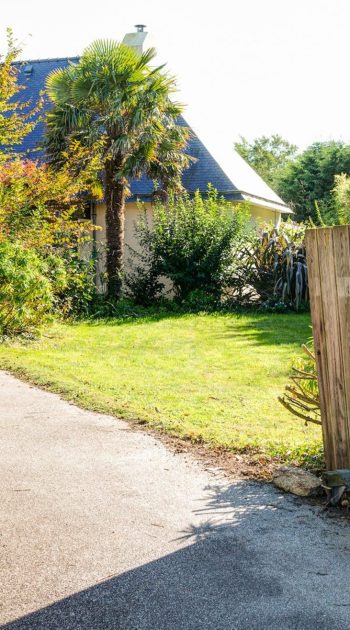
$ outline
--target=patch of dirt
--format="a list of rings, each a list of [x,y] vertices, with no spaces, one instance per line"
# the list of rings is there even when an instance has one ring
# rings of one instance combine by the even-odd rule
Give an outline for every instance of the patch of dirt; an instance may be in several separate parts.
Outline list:
[[[222,471],[226,476],[237,478],[248,478],[258,480],[271,481],[274,470],[282,464],[280,458],[270,458],[261,453],[253,450],[243,453],[236,453],[227,448],[221,447],[216,447],[171,435],[161,430],[150,427],[147,423],[141,422],[131,422],[132,428],[146,433],[161,441],[171,450],[176,453],[186,453],[194,457],[200,461],[206,470],[216,469]]]
[[[280,458],[270,458],[254,450],[243,453],[234,453],[229,449],[221,447],[213,447],[209,445],[194,442],[190,440],[170,435],[159,428],[155,429],[143,422],[129,422],[131,429],[144,432],[163,442],[167,447],[175,453],[187,454],[199,461],[206,471],[219,471],[229,478],[234,479],[251,479],[264,482],[272,482],[273,472],[283,464]],[[326,518],[342,520],[350,525],[350,506],[326,507],[327,500],[326,493],[308,497],[302,497],[289,494],[300,502],[316,507],[321,508],[320,514]],[[319,474],[322,471],[315,471]]]

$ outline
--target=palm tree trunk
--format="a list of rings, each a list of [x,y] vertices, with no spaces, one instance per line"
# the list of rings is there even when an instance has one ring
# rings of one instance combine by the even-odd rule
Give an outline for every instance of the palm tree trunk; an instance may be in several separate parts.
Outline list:
[[[115,299],[119,299],[121,295],[124,252],[124,233],[125,211],[125,196],[126,182],[123,180],[115,180],[115,174],[119,167],[111,160],[106,165],[105,174],[106,222],[107,257],[106,261],[107,281],[107,294],[109,298]]]

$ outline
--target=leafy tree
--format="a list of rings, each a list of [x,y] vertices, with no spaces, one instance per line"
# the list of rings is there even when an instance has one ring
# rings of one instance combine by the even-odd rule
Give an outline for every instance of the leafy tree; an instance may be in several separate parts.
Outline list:
[[[89,46],[83,53],[78,63],[52,73],[47,82],[48,93],[54,105],[47,119],[48,152],[56,165],[64,163],[68,140],[76,138],[93,152],[96,140],[102,140],[103,146],[101,153],[104,172],[104,194],[107,207],[106,218],[108,295],[113,298],[120,296],[123,270],[125,200],[128,193],[128,179],[146,174],[159,182],[165,188],[179,188],[183,169],[188,165],[188,158],[183,152],[188,134],[188,130],[175,123],[182,110],[180,104],[170,101],[170,94],[175,90],[175,81],[159,68],[152,69],[149,65],[156,53],[152,48],[140,55],[127,46],[111,41],[98,40]]]
[[[350,224],[350,177],[343,173],[335,176],[335,185],[333,191],[335,202],[336,209],[337,213],[337,223],[342,224]]]
[[[12,31],[8,28],[8,51],[0,65],[0,243],[6,240],[20,241],[25,247],[43,251],[47,246],[76,242],[87,229],[88,223],[81,224],[75,220],[83,214],[87,195],[101,195],[101,185],[96,174],[101,167],[98,151],[94,157],[78,140],[70,139],[62,156],[64,164],[58,174],[49,164],[43,164],[17,153],[13,154],[14,145],[21,143],[38,122],[38,114],[42,105],[41,96],[36,104],[20,97],[25,87],[18,84],[18,67],[15,62],[21,50],[13,38]]]
[[[94,189],[97,166],[97,162],[84,159],[84,149],[78,145],[73,144],[65,166],[57,173],[48,165],[29,160],[9,159],[0,163],[0,246],[7,243],[16,243],[16,248],[6,250],[7,257],[16,252],[13,264],[8,267],[12,271],[15,265],[40,259],[43,264],[36,267],[44,270],[54,298],[51,302],[52,307],[58,307],[61,315],[85,312],[95,292],[94,279],[95,274],[93,262],[82,258],[82,248],[87,241],[91,241],[93,225],[84,219],[84,213],[87,193]],[[5,291],[0,280],[0,309],[5,307]],[[20,281],[5,286],[12,286],[11,291],[21,290]],[[28,295],[26,291],[23,295],[23,313]],[[14,303],[22,298],[13,294]],[[76,172],[76,161],[79,166],[79,173]],[[85,170],[80,164],[85,161]],[[18,252],[21,247],[23,256]],[[27,275],[28,280],[34,276]],[[35,284],[29,283],[28,287]]]
[[[318,142],[309,147],[292,162],[278,175],[277,190],[285,202],[293,206],[296,220],[304,220],[311,218],[316,224],[320,223],[320,215],[325,223],[338,223],[337,201],[333,193],[336,175],[343,173],[350,175],[350,146],[341,142],[332,141],[328,142]]]
[[[276,177],[283,168],[294,158],[298,147],[290,143],[279,135],[275,134],[270,137],[266,136],[259,137],[250,142],[245,138],[240,135],[240,141],[236,142],[234,146],[236,150],[265,181],[274,188],[276,183]]]
[[[85,150],[78,145],[72,145],[69,157],[64,167],[57,173],[48,164],[41,164],[33,160],[9,159],[0,163],[0,242],[6,240],[19,240],[27,247],[32,247],[45,252],[49,246],[75,246],[87,231],[92,229],[92,225],[87,221],[82,222],[76,219],[83,218],[86,201],[86,194],[96,191],[95,180],[95,173],[98,164],[97,160],[87,161],[84,171],[79,163],[79,173],[76,173],[76,161],[80,161]]]
[[[8,52],[0,66],[0,299],[0,334],[16,334],[30,331],[42,322],[46,314],[57,307],[61,314],[84,309],[94,290],[94,271],[90,262],[84,262],[79,254],[82,242],[90,239],[92,226],[89,222],[76,220],[83,217],[86,195],[95,194],[99,184],[96,174],[101,166],[97,155],[93,156],[77,141],[72,140],[68,145],[64,167],[57,173],[50,166],[26,158],[13,149],[34,129],[43,102],[31,103],[22,98],[23,87],[18,84],[18,66],[14,63],[20,50],[16,45],[9,30],[8,37]]]
[[[42,99],[40,98],[38,102],[34,104],[27,100],[19,98],[25,87],[18,84],[18,66],[14,63],[21,51],[14,38],[11,29],[7,29],[8,50],[4,57],[0,57],[0,135],[1,155],[12,153],[15,145],[21,144],[24,137],[33,130],[38,121],[38,114],[42,106]]]

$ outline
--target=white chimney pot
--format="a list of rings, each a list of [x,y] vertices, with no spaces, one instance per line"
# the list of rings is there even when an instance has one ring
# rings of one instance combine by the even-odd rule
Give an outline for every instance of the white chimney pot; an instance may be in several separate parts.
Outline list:
[[[148,32],[144,30],[147,26],[139,24],[135,26],[137,32],[127,33],[123,39],[123,43],[133,49],[140,55],[146,50],[154,46],[153,45],[151,38]]]

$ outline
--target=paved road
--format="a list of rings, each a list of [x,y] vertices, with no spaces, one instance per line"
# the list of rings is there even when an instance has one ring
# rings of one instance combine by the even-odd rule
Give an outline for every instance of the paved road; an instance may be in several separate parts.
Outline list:
[[[205,470],[188,456],[173,454],[151,436],[133,430],[126,424],[111,417],[83,411],[54,395],[29,386],[4,373],[0,373],[0,513],[1,519],[0,558],[0,622],[8,629],[77,630],[198,630],[303,630],[350,629],[350,526],[334,521],[296,499],[282,495],[272,487],[247,481],[228,482],[221,475]]]

